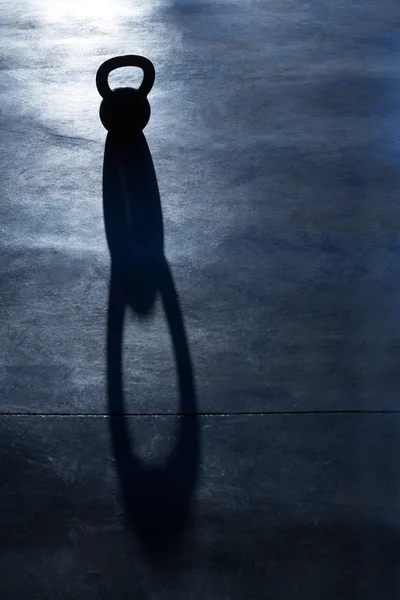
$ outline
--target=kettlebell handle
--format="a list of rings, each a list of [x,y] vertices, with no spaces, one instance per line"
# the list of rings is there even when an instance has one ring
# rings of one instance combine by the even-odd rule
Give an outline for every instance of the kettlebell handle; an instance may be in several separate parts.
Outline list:
[[[111,58],[104,62],[99,68],[96,75],[96,85],[100,95],[104,98],[113,92],[112,91],[108,82],[108,78],[110,73],[117,68],[129,66],[138,67],[143,70],[143,80],[138,91],[147,97],[153,86],[155,78],[155,70],[154,66],[150,60],[144,57],[136,55],[127,55]]]

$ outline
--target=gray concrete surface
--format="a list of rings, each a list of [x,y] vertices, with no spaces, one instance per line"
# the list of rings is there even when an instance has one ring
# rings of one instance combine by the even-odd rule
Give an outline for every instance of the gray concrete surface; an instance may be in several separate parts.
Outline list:
[[[400,7],[397,0],[357,0],[337,3],[263,0],[187,2],[108,0],[4,0],[1,12],[0,114],[1,248],[0,390],[2,492],[0,496],[0,595],[11,600],[23,597],[72,599],[123,598],[349,598],[398,599],[398,416],[400,345],[399,185],[400,181]],[[106,134],[98,118],[100,99],[95,86],[95,71],[107,57],[133,53],[148,56],[156,67],[156,81],[149,98],[153,113],[145,134],[157,177],[170,296],[159,294],[154,312],[146,320],[128,312],[120,338],[110,323],[110,257],[103,203],[103,164]],[[130,201],[143,194],[136,177],[155,186],[131,155],[124,167],[131,178]],[[139,84],[140,71],[125,69],[111,74],[111,85]],[[129,413],[129,418],[107,416],[108,412]]]
[[[399,418],[388,415],[293,415],[201,417],[203,446],[201,469],[186,528],[177,545],[176,532],[164,527],[156,545],[148,546],[137,528],[128,528],[110,443],[106,417],[4,417],[1,421],[3,472],[7,483],[1,494],[2,555],[0,561],[2,591],[5,598],[44,597],[83,599],[173,598],[286,599],[397,599],[399,591],[398,564],[400,541],[398,534],[399,454]],[[168,461],[178,423],[175,417],[129,417],[130,435],[143,468],[162,468]],[[158,511],[159,518],[168,523],[172,513],[168,509]],[[169,489],[159,485],[158,498],[164,501]],[[162,545],[163,552],[154,554]]]

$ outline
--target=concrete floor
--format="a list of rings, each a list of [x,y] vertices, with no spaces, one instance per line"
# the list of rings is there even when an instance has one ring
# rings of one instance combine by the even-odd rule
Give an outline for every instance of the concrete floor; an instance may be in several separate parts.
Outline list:
[[[400,596],[400,259],[400,7],[398,0],[310,1],[274,0],[159,1],[140,0],[4,0],[1,14],[0,143],[1,212],[0,429],[0,597],[5,599],[116,600],[237,600],[397,600]],[[111,56],[135,53],[149,57],[156,67],[156,81],[149,98],[153,112],[144,136],[121,148],[101,127],[95,77],[98,66]],[[152,260],[145,268],[133,265],[135,246],[120,209],[124,197],[136,219],[136,234]],[[111,86],[140,84],[140,70],[126,68],[110,75]],[[144,314],[143,304],[156,297],[154,310]]]

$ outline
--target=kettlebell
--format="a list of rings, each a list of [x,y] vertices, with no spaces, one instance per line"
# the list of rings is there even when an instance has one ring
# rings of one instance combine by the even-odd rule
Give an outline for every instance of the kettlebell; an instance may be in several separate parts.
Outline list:
[[[110,133],[123,134],[138,134],[145,128],[149,120],[151,111],[147,97],[153,86],[155,78],[155,70],[151,61],[145,57],[134,55],[126,55],[112,58],[104,62],[99,68],[96,75],[96,86],[103,99],[100,108],[100,119],[103,125]],[[143,80],[139,88],[123,87],[111,90],[108,81],[109,74],[115,69],[127,66],[140,67],[143,71]]]

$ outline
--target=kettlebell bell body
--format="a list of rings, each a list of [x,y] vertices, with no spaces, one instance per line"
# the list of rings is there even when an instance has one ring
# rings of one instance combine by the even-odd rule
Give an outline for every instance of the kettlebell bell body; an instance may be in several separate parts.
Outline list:
[[[100,119],[104,127],[111,133],[132,135],[139,134],[146,126],[149,120],[151,111],[147,96],[153,87],[155,76],[155,70],[152,62],[144,57],[133,55],[112,58],[103,63],[97,71],[96,80],[97,89],[103,98],[100,108]],[[108,78],[111,71],[124,66],[136,66],[141,68],[144,74],[143,81],[138,89],[127,87],[111,90],[108,83]]]

